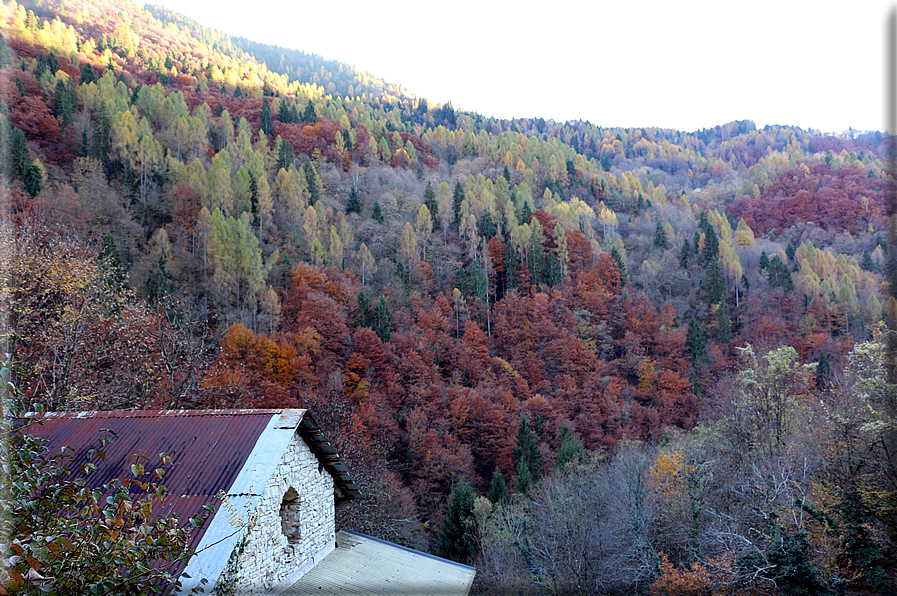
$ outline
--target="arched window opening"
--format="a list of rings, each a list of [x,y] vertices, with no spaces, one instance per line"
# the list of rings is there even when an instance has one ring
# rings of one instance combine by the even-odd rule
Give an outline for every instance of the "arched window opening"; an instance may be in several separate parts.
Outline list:
[[[297,491],[291,486],[286,492],[281,503],[280,513],[282,525],[282,532],[290,544],[295,544],[300,540],[301,534],[300,501]]]

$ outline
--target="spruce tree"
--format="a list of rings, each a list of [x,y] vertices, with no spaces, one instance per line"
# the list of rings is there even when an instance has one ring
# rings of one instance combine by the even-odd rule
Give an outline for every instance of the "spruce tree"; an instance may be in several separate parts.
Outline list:
[[[361,214],[362,208],[360,198],[360,194],[357,187],[353,185],[350,189],[347,202],[346,209],[346,214],[355,213]]]
[[[479,235],[486,241],[488,241],[498,233],[498,228],[493,218],[489,212],[486,210],[478,220],[477,225]]]
[[[294,153],[292,146],[288,141],[279,136],[275,139],[275,152],[276,156],[275,167],[275,172],[279,172],[282,169],[288,169],[290,165],[293,165]]]
[[[24,132],[17,128],[13,128],[10,135],[9,162],[9,170],[12,175],[22,178],[24,174],[26,167],[30,163],[27,142]]]
[[[769,282],[772,287],[780,287],[786,292],[790,292],[794,290],[794,284],[792,275],[787,266],[781,260],[778,255],[774,255],[768,262],[766,272]]]
[[[80,77],[80,84],[89,83],[95,83],[97,79],[96,75],[90,63],[86,62],[81,66]]]
[[[375,201],[372,210],[372,218],[379,224],[383,224],[385,219],[382,209],[380,205],[379,201]]]
[[[517,487],[520,492],[525,492],[527,488],[520,488],[521,480],[527,487],[538,478],[541,471],[541,456],[535,436],[526,417],[522,416],[518,426],[513,456],[516,463],[517,481]]]
[[[149,303],[154,305],[162,298],[170,292],[170,288],[166,266],[164,251],[159,256],[156,269],[151,272],[147,280],[146,285],[147,299]]]
[[[505,246],[505,289],[507,290],[512,289],[517,287],[517,272],[518,260],[516,250],[511,242],[507,242]]]
[[[454,217],[454,224],[456,228],[460,226],[460,215],[461,205],[465,198],[465,191],[460,181],[456,181],[456,183],[453,194],[453,203],[452,205]]]
[[[475,520],[473,513],[474,505],[474,495],[473,490],[463,479],[452,491],[449,499],[447,512],[437,539],[436,551],[439,556],[464,564],[472,562],[478,551]]]
[[[704,262],[708,264],[713,260],[717,258],[719,250],[719,244],[717,236],[712,226],[707,225],[705,233],[704,246],[702,256]]]
[[[359,318],[359,322],[358,326],[362,328],[371,326],[373,316],[372,313],[372,307],[370,299],[362,288],[357,297],[357,306]]]
[[[102,270],[106,272],[106,282],[109,289],[118,294],[123,288],[126,276],[124,265],[122,260],[115,240],[111,232],[107,231],[103,239],[98,258],[99,265]]]
[[[39,167],[33,163],[27,161],[23,167],[22,177],[22,181],[28,194],[32,198],[36,197],[42,191],[42,175]]]
[[[277,116],[277,120],[283,123],[292,123],[297,121],[296,114],[295,105],[291,99],[283,98],[279,105]]]
[[[691,362],[696,364],[708,361],[706,334],[703,327],[693,315],[688,324],[686,336],[686,346]]]
[[[785,253],[789,261],[793,263],[796,251],[796,250],[792,242],[789,242],[785,250]]]
[[[272,116],[270,108],[270,103],[267,97],[264,97],[263,103],[260,114],[260,128],[266,135],[270,135],[273,133],[274,129]]]
[[[313,205],[320,199],[318,185],[318,174],[312,161],[307,161],[303,166],[306,178],[309,195],[309,204]]]
[[[669,247],[667,236],[664,227],[659,220],[656,225],[654,237],[654,247],[666,251]]]
[[[820,390],[825,390],[831,386],[831,379],[833,372],[831,364],[826,352],[820,352],[815,373],[815,379],[817,386]]]
[[[48,55],[46,63],[47,67],[51,74],[55,74],[59,69],[60,65],[57,58],[51,50]]]
[[[716,304],[724,300],[725,296],[725,285],[722,268],[717,258],[713,257],[708,263],[707,267],[706,282],[707,298],[710,305]]]
[[[860,267],[864,270],[870,272],[875,272],[875,264],[872,259],[870,253],[868,249],[864,249],[861,259],[860,263]]]
[[[381,295],[378,300],[374,311],[373,320],[373,329],[380,339],[385,342],[391,341],[392,337],[392,312],[384,297]]]
[[[618,268],[618,271],[621,287],[625,286],[627,273],[625,264],[622,259],[615,245],[611,249],[609,253],[616,263]]]
[[[506,482],[500,469],[496,467],[493,474],[487,498],[495,505],[507,500],[507,489]]]
[[[722,300],[719,304],[717,315],[717,341],[722,344],[727,344],[733,337],[732,326],[732,322],[729,308],[726,300]]]
[[[555,459],[555,468],[562,469],[568,464],[575,461],[583,455],[584,450],[581,443],[571,430],[568,425],[564,424],[561,429],[558,441],[558,447]]]
[[[317,122],[317,115],[316,115],[314,103],[309,99],[307,103],[304,111],[302,115],[302,121],[308,123],[313,123]]]
[[[63,81],[59,80],[56,85],[52,102],[52,114],[60,118],[60,127],[63,132],[72,121],[72,116],[76,108],[77,101],[74,95]]]
[[[431,180],[428,180],[424,193],[424,205],[426,205],[430,213],[434,228],[438,227],[438,204],[436,200],[436,191]]]
[[[689,261],[691,257],[691,246],[688,239],[686,237],[680,250],[679,261],[680,267],[684,269],[688,267]]]
[[[94,123],[91,141],[90,156],[95,159],[101,162],[106,170],[107,176],[110,175],[111,133],[111,120],[106,105],[106,101],[100,101],[94,117]]]
[[[519,460],[515,468],[515,488],[519,494],[526,494],[534,481],[530,466],[525,461]]]

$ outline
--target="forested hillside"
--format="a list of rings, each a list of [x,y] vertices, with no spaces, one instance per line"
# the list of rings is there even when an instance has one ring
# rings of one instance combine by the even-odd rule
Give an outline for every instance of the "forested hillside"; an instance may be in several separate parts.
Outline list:
[[[894,386],[886,381],[888,317],[897,315],[884,275],[888,251],[886,134],[850,131],[835,137],[788,126],[758,128],[748,120],[694,132],[649,128],[613,129],[582,121],[498,120],[428,102],[401,87],[322,57],[227,36],[166,9],[114,1],[13,0],[0,6],[5,45],[0,52],[0,130],[5,228],[7,343],[25,371],[19,382],[26,397],[50,410],[311,407],[369,498],[340,512],[344,526],[476,565],[480,593],[763,594],[894,593],[897,554],[897,475]]]

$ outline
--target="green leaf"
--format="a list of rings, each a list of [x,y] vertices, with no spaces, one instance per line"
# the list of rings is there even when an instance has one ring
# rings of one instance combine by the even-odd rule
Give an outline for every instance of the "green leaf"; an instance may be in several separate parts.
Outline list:
[[[136,477],[138,477],[144,474],[144,466],[139,463],[134,463],[131,467],[132,474]]]

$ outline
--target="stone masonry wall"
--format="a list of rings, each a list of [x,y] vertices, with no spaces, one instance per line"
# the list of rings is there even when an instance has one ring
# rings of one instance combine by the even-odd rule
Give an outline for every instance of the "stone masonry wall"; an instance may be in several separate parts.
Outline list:
[[[269,483],[265,488],[257,509],[258,515],[242,557],[242,565],[237,584],[237,592],[241,595],[251,596],[265,594],[335,538],[334,485],[332,476],[324,469],[319,467],[319,462],[304,440],[297,433]],[[299,535],[290,539],[283,533],[297,526]],[[288,499],[283,507],[285,494]],[[289,501],[295,495],[297,500]],[[282,517],[283,508],[286,523]]]

